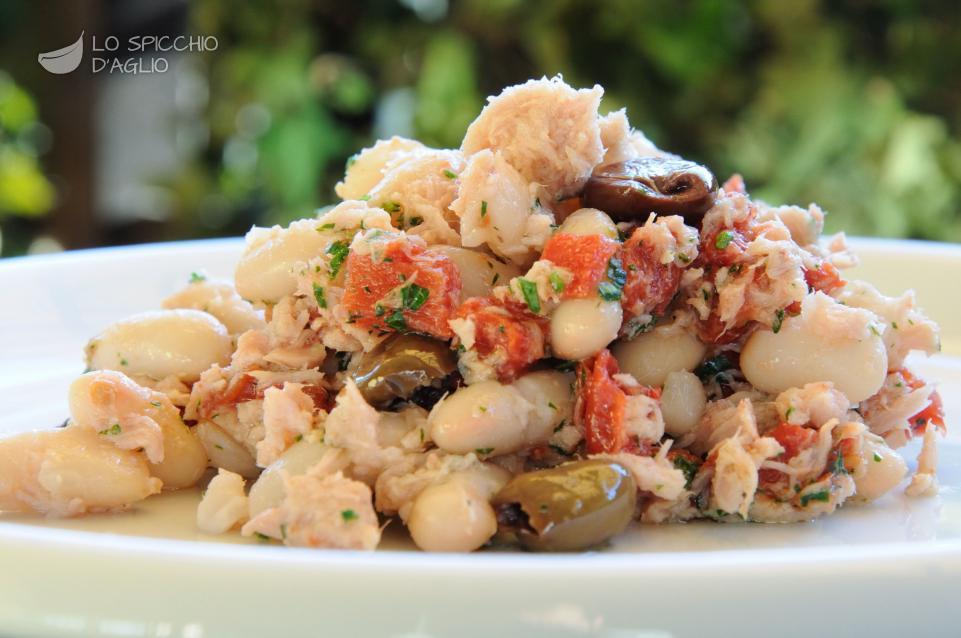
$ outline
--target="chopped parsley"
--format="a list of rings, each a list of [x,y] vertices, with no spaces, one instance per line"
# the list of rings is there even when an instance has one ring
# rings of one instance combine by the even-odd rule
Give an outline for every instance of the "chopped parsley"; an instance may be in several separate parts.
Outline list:
[[[429,290],[415,283],[411,283],[401,288],[401,298],[404,307],[412,311],[415,311],[422,307],[429,297]]]
[[[151,405],[158,408],[162,407],[162,404],[158,401],[151,401],[150,404]]]
[[[402,332],[407,329],[407,325],[401,310],[397,309],[384,320],[385,324],[397,331]]]
[[[556,433],[558,432],[565,427],[566,423],[566,419],[562,419],[554,429],[553,432]]]
[[[326,252],[331,257],[329,264],[329,270],[331,278],[336,277],[348,255],[349,247],[345,241],[339,240],[332,243],[328,248]]]
[[[693,480],[698,471],[699,467],[696,463],[687,458],[683,455],[676,455],[673,460],[673,464],[675,468],[681,470],[685,477],[686,483],[684,488],[690,488]]]
[[[606,301],[618,301],[621,297],[621,289],[609,282],[603,282],[599,285],[598,290],[599,296]]]
[[[551,401],[548,401],[548,407],[556,411],[558,409],[556,405]]]
[[[549,281],[554,292],[559,293],[563,292],[566,286],[566,285],[563,279],[557,271],[552,271],[549,276]]]
[[[496,284],[499,279],[499,273],[495,273],[493,277],[492,276],[491,285],[492,287],[496,285]]]
[[[824,502],[828,502],[830,499],[830,492],[827,490],[821,490],[821,491],[803,494],[800,498],[800,503],[801,507],[807,506],[809,502],[813,501]]]
[[[716,237],[715,242],[715,247],[719,250],[723,250],[727,248],[730,244],[734,238],[733,232],[729,230],[724,230],[719,233]]]
[[[444,169],[443,174],[444,176],[451,180],[455,179],[459,176],[458,175],[452,171],[448,169]]]
[[[494,447],[488,447],[484,448],[479,448],[475,450],[476,454],[480,455],[481,456],[485,456],[490,454],[494,451]]]
[[[190,284],[206,281],[206,276],[202,274],[195,272],[191,272],[189,280]]]
[[[268,542],[271,540],[270,537],[262,533],[258,532],[254,532],[254,536],[261,542]]]
[[[423,218],[419,216],[415,216],[410,218],[408,223],[410,227],[415,227],[421,225],[423,222]]]
[[[401,204],[395,201],[385,201],[381,206],[382,209],[389,213],[394,213],[400,211],[401,207]]]
[[[126,366],[129,364],[128,363],[127,359],[122,356],[117,355],[119,356],[119,362],[121,366]]]
[[[533,282],[525,278],[518,278],[517,280],[525,301],[532,312],[537,313],[541,312],[541,304],[538,296],[536,284]]]
[[[319,231],[322,231],[331,230],[335,228],[335,224],[331,222],[332,223],[326,223],[321,226],[320,225]]]
[[[286,540],[287,536],[287,527],[286,523],[284,523],[280,525],[280,530],[282,540]]]
[[[360,197],[359,200],[362,201],[368,201],[371,199],[371,195],[370,194],[366,194],[366,195]]]
[[[350,522],[358,519],[359,517],[355,511],[351,509],[346,509],[341,511],[341,518],[346,522]]]
[[[122,434],[122,429],[120,423],[116,423],[108,428],[99,431],[98,434],[103,435],[115,436]]]
[[[721,374],[733,368],[733,366],[728,358],[724,354],[720,354],[705,361],[695,369],[695,374],[705,383],[713,381]]]
[[[482,200],[481,205],[480,214],[481,218],[485,218],[487,214],[488,204],[486,200]]]
[[[879,464],[882,460],[882,456],[877,452],[873,452],[873,458],[874,462],[878,462]]]
[[[772,324],[772,329],[773,333],[777,334],[781,329],[785,313],[785,309],[780,309],[775,312],[775,318]]]
[[[622,289],[626,282],[626,273],[623,268],[622,263],[618,258],[612,257],[608,263],[606,275],[609,280],[601,283],[598,288],[599,296],[606,301],[615,301],[620,299]]]
[[[313,284],[313,291],[315,299],[319,307],[325,309],[328,307],[325,294],[325,289],[317,284]]]
[[[847,469],[844,463],[843,455],[839,452],[835,460],[832,465],[832,473],[836,475],[844,474],[848,473]]]

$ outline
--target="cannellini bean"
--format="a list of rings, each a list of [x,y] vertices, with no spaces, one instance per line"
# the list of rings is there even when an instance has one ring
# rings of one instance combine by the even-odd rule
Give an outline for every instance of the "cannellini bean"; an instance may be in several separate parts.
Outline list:
[[[706,404],[706,395],[703,386],[697,376],[685,370],[669,372],[664,382],[661,398],[661,411],[665,425],[665,432],[675,438],[682,436],[693,430],[698,424],[705,410]]]
[[[240,475],[222,469],[211,480],[197,509],[196,521],[199,529],[207,534],[222,534],[248,519],[248,502],[244,490],[244,479]]]
[[[22,434],[0,441],[0,511],[35,511],[54,516],[72,516],[94,511],[103,511],[125,507],[161,490],[162,482],[151,475],[143,454],[118,448],[105,437],[90,429],[70,424],[67,428],[44,432]]]
[[[201,310],[214,316],[225,326],[230,334],[237,335],[252,329],[261,329],[266,326],[262,311],[256,309],[236,292],[230,282],[207,279],[193,282],[164,300],[161,305],[163,309],[192,309]]]
[[[194,430],[210,461],[211,467],[227,470],[247,478],[253,478],[258,476],[260,472],[249,450],[220,427],[211,421],[202,421],[195,426]]]
[[[551,346],[555,356],[570,360],[579,360],[592,356],[604,348],[615,339],[620,328],[623,317],[621,305],[616,301],[604,301],[599,298],[584,298],[563,300],[552,313],[550,325]]]
[[[856,499],[866,501],[876,500],[894,488],[903,480],[907,473],[907,465],[903,458],[895,451],[882,442],[877,442],[866,436],[861,451],[861,464],[864,469],[863,475],[859,472],[854,478],[856,487]]]
[[[745,377],[756,389],[773,394],[778,394],[792,387],[803,387],[806,383],[830,382],[853,403],[863,401],[877,392],[883,383],[887,370],[887,357],[884,344],[880,336],[864,329],[864,334],[832,331],[833,326],[825,322],[806,318],[803,310],[801,316],[785,318],[778,333],[765,329],[758,330],[747,339],[740,357],[740,364]],[[839,306],[831,312],[841,316],[846,312],[866,312]]]
[[[280,505],[284,498],[285,492],[283,475],[294,476],[305,474],[311,467],[320,462],[329,449],[322,443],[305,439],[296,443],[285,451],[280,458],[265,469],[257,480],[251,487],[249,493],[249,514],[251,518],[263,511]]]
[[[208,465],[208,458],[204,448],[194,432],[184,424],[179,417],[157,420],[163,433],[164,458],[162,462],[149,464],[151,473],[162,480],[164,489],[174,490],[192,486],[199,481]]]
[[[504,385],[494,381],[484,381],[460,389],[436,405],[428,419],[431,438],[442,450],[463,455],[474,451],[484,456],[510,453],[549,440],[554,428],[563,420],[571,418],[572,400],[569,390],[570,376],[555,372],[539,372],[524,376],[511,385]]]
[[[468,552],[481,548],[497,531],[496,515],[489,501],[490,495],[483,493],[474,486],[472,481],[458,474],[454,474],[445,482],[427,487],[415,499],[407,520],[407,526],[416,546],[425,551],[450,552]]]
[[[559,227],[557,232],[576,235],[590,235],[599,234],[614,239],[618,239],[618,229],[609,216],[600,210],[592,208],[582,208],[569,215]]]
[[[276,303],[284,296],[294,293],[297,287],[295,265],[321,255],[337,237],[333,232],[318,232],[318,223],[314,220],[300,220],[283,229],[278,226],[268,229],[255,227],[246,235],[247,246],[239,260],[235,272],[235,284],[237,292],[244,298],[256,303]]]
[[[183,380],[197,380],[202,372],[215,364],[227,365],[232,351],[231,340],[225,327],[210,314],[196,310],[179,309],[155,311],[138,314],[113,324],[88,343],[86,350],[88,368],[100,370],[117,370],[129,375],[143,375],[157,380],[176,375]]]
[[[669,325],[639,335],[633,339],[619,342],[612,347],[612,353],[617,360],[621,370],[632,375],[642,384],[653,386],[663,385],[668,375],[676,371],[693,371],[704,358],[706,348],[702,342],[685,329]]]
[[[496,284],[505,284],[515,277],[521,274],[519,269],[513,264],[507,264],[481,252],[458,247],[443,245],[435,245],[432,249],[449,257],[457,267],[461,277],[461,300],[471,297],[481,297],[489,295]]]

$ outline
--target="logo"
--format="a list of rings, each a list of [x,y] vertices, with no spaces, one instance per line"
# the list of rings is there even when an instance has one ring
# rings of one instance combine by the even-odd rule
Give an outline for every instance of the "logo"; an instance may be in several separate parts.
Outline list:
[[[71,72],[78,68],[82,60],[83,54],[83,38],[84,32],[82,32],[79,38],[73,43],[63,48],[53,51],[39,54],[38,58],[38,62],[48,71],[55,74],[66,74]]]

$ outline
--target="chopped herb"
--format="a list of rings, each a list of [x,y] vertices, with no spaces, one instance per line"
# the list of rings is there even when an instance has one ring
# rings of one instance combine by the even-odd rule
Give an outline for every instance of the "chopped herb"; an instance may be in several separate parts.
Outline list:
[[[320,227],[319,231],[331,230],[335,228],[335,224],[331,222],[332,223],[326,223],[321,226]]]
[[[692,261],[691,257],[686,254],[682,253],[677,253],[677,258],[683,263],[687,264],[691,262]]]
[[[452,171],[448,169],[444,169],[443,174],[444,176],[451,180],[455,179],[459,176],[458,175]]]
[[[552,271],[549,276],[549,280],[552,288],[556,293],[561,293],[565,289],[566,285],[563,279],[557,271]]]
[[[295,442],[299,442],[303,440],[303,434],[298,434],[295,438]]]
[[[710,293],[708,289],[704,288],[701,289],[702,296],[705,302],[709,301],[710,297]]]
[[[548,407],[556,411],[558,409],[556,405],[551,401],[548,401]]]
[[[190,284],[202,282],[206,280],[206,276],[202,274],[195,272],[191,272],[189,280]]]
[[[374,309],[375,311],[375,316],[379,316],[378,317],[383,315],[385,311],[384,307],[380,304],[376,304]]]
[[[540,504],[539,506],[539,510],[541,513],[545,513],[549,512],[549,505],[547,504]]]
[[[628,270],[631,272],[637,272],[638,270],[638,266],[635,264],[631,264],[628,266]]]
[[[254,536],[261,542],[268,542],[271,540],[270,537],[262,533],[258,532],[254,532]]]
[[[480,455],[481,456],[485,456],[490,454],[494,451],[494,447],[488,447],[484,448],[479,448],[475,450],[476,454]]]
[[[742,264],[734,264],[728,268],[728,272],[730,276],[736,276],[741,272],[742,268]]]
[[[345,241],[339,240],[332,243],[327,249],[326,254],[331,255],[329,266],[329,270],[331,278],[336,277],[349,253],[349,246]]]
[[[892,321],[892,323],[891,324],[893,329],[897,330],[898,328],[897,322]]]
[[[362,288],[366,293],[370,294],[371,292],[369,286],[363,286],[363,288]]]
[[[486,200],[482,200],[481,205],[480,215],[482,219],[483,218],[486,217],[487,213],[488,204]]]
[[[218,450],[222,450],[224,449],[222,445],[218,444],[214,444],[215,448],[220,449]]]
[[[482,413],[486,413],[487,411],[487,407],[482,405],[477,407],[479,408],[479,409]]]
[[[881,455],[877,452],[873,452],[873,458],[874,462],[878,462],[879,463],[883,460]]]
[[[734,233],[728,230],[724,230],[719,233],[716,237],[715,242],[715,246],[718,250],[722,250],[726,249],[734,238]]]
[[[835,460],[832,465],[832,473],[836,475],[844,474],[848,473],[847,469],[844,463],[844,459],[842,454],[838,452]]]
[[[123,432],[121,426],[118,422],[107,428],[99,431],[98,434],[103,435],[107,435],[114,436],[119,435]]]
[[[826,502],[830,501],[830,492],[827,490],[823,490],[816,492],[803,494],[800,498],[800,503],[801,507],[807,506],[809,502],[813,501]]]
[[[128,365],[128,361],[122,356],[119,356],[119,362],[121,366],[126,366]]]
[[[371,195],[370,194],[366,194],[366,195],[360,197],[359,199],[362,201],[368,201],[371,199]]]
[[[286,523],[284,523],[280,525],[281,538],[286,541],[287,535],[287,527]]]
[[[328,307],[325,294],[325,289],[317,284],[313,284],[313,291],[315,299],[319,307],[325,309]]]
[[[876,336],[880,337],[881,335],[877,328],[874,324],[869,324],[869,328],[872,333]]]
[[[699,466],[694,462],[682,455],[676,455],[673,460],[673,464],[675,468],[680,470],[684,474],[686,482],[685,487],[690,488],[693,480],[697,473]]]
[[[345,165],[345,170],[348,170],[355,164],[359,157],[359,153],[355,153],[348,158]]]
[[[609,282],[601,282],[598,288],[599,297],[606,301],[618,301],[621,297],[621,289],[617,287]]]
[[[781,329],[785,313],[784,309],[780,309],[775,312],[775,318],[772,324],[772,329],[773,333],[777,334]]]
[[[420,442],[423,443],[425,439],[425,432],[423,428],[419,428],[419,430]]]
[[[410,227],[415,227],[421,225],[423,222],[423,218],[419,216],[415,216],[410,218],[408,223]]]
[[[607,272],[607,276],[613,284],[620,288],[622,288],[626,282],[626,273],[623,269],[621,260],[613,256],[608,263]]]
[[[351,509],[346,509],[341,511],[341,516],[343,521],[348,522],[358,519],[359,517],[355,511]]]
[[[571,452],[570,452],[562,447],[554,444],[549,444],[549,448],[557,454],[563,456],[571,456]]]
[[[720,354],[707,360],[695,369],[695,374],[705,383],[713,381],[721,374],[733,368],[729,359],[724,354]]]
[[[793,407],[795,406],[789,406],[787,410],[785,412],[785,419],[787,420],[793,412],[795,408]]]
[[[400,309],[396,309],[385,321],[388,326],[399,332],[404,332],[407,328],[407,324]]]
[[[387,201],[382,204],[381,207],[384,210],[389,213],[393,213],[398,212],[401,208],[400,202],[392,201]]]
[[[541,310],[540,300],[537,293],[537,288],[535,283],[525,278],[518,278],[517,280],[523,296],[530,310],[535,313],[539,313]]]
[[[491,281],[491,286],[495,286],[497,282],[499,279],[499,273],[495,273]]]
[[[566,423],[566,419],[562,419],[559,423],[554,429],[553,432],[556,433],[558,432],[565,427]]]
[[[401,298],[404,307],[412,311],[415,311],[422,307],[429,297],[429,290],[415,283],[411,283],[401,288]]]
[[[162,407],[162,404],[158,401],[151,401],[150,404],[151,405],[158,408]]]
[[[394,260],[390,257],[384,257],[382,261],[382,262],[387,263],[392,263],[393,261]]]
[[[577,365],[577,361],[560,360],[554,365],[554,369],[563,372],[570,372],[574,370]]]

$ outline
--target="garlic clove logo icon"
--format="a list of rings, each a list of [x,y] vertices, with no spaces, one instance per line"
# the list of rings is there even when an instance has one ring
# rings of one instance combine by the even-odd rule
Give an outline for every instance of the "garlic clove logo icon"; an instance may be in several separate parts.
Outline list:
[[[85,32],[82,32],[79,38],[73,43],[63,48],[53,51],[39,54],[38,58],[38,62],[48,71],[55,74],[65,74],[73,71],[81,64],[83,53],[83,37]]]

